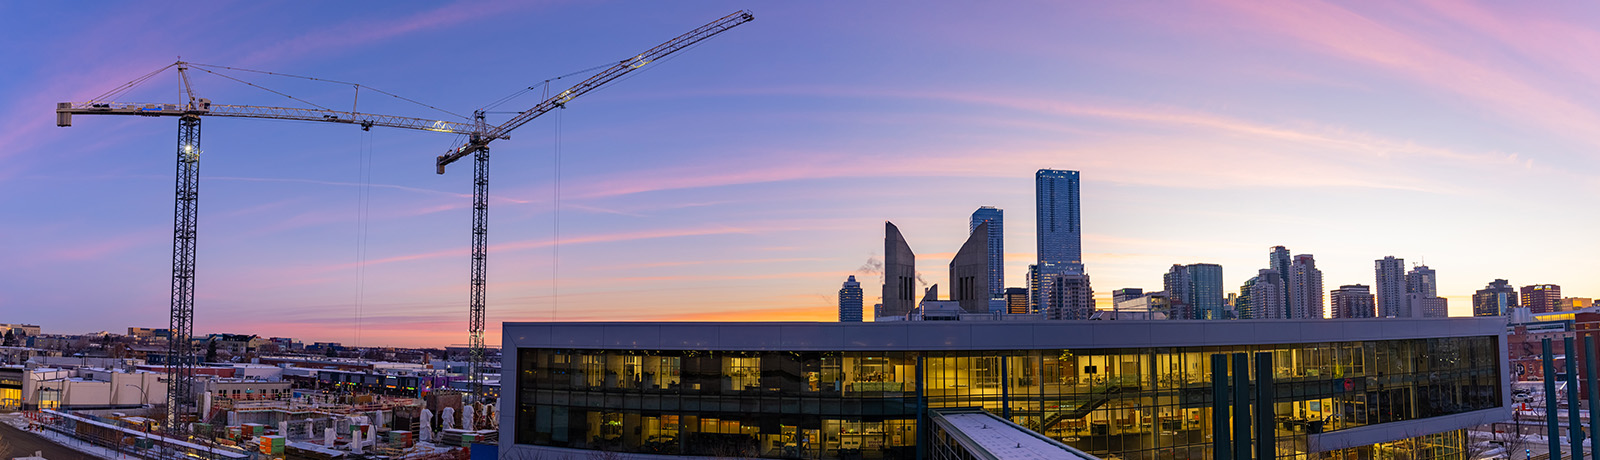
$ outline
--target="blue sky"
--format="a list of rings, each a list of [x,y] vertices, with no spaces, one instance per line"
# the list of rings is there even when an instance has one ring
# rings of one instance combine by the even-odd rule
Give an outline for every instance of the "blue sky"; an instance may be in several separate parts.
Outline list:
[[[1515,8],[1489,3],[1281,3],[1201,1],[1099,4],[919,2],[780,4],[609,2],[0,4],[1,52],[13,66],[0,79],[0,296],[0,321],[38,323],[48,332],[84,332],[166,324],[176,120],[79,116],[71,129],[52,126],[54,103],[85,100],[178,59],[361,83],[462,114],[545,79],[623,59],[746,5],[757,19],[521,128],[492,150],[489,320],[828,320],[844,277],[858,274],[871,302],[878,294],[876,274],[861,269],[882,252],[882,221],[893,220],[907,236],[926,280],[943,284],[949,258],[965,237],[967,214],[983,204],[1006,209],[1007,283],[1019,287],[1034,251],[1032,172],[1043,167],[1082,170],[1086,264],[1101,298],[1121,287],[1159,288],[1160,274],[1173,263],[1219,262],[1231,291],[1262,267],[1273,244],[1316,255],[1327,288],[1373,281],[1372,260],[1392,255],[1435,267],[1454,315],[1469,314],[1471,293],[1493,279],[1562,285],[1567,296],[1600,296],[1593,239],[1600,125],[1600,32],[1592,4]],[[204,121],[196,332],[239,332],[374,345],[439,345],[465,342],[471,172],[463,163],[435,176],[432,158],[459,141],[450,135],[297,122],[210,118]],[[231,75],[325,106],[430,118],[450,116],[346,86],[237,73]],[[294,106],[295,102],[201,72],[194,87],[216,103]],[[179,84],[169,71],[122,97],[129,101],[174,102]],[[501,108],[520,111],[539,99],[525,96]],[[560,209],[555,206],[559,144]]]

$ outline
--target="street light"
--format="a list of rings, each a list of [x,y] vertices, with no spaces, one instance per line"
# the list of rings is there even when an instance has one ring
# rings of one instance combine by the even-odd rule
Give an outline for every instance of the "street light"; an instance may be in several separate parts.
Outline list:
[[[147,394],[141,384],[125,384],[122,386],[127,386],[134,387],[140,391],[141,397],[141,407],[148,406],[147,398]]]

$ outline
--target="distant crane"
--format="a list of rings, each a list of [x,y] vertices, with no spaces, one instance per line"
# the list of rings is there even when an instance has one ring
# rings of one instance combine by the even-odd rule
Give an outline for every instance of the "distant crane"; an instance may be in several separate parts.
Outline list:
[[[497,126],[487,124],[485,110],[475,111],[472,123],[406,117],[337,110],[214,104],[208,99],[196,97],[189,82],[190,63],[178,61],[88,101],[57,104],[57,126],[71,126],[73,115],[179,116],[179,127],[170,314],[169,324],[167,428],[179,429],[179,415],[192,412],[188,409],[198,405],[192,388],[197,351],[192,347],[197,223],[198,165],[200,154],[200,120],[202,116],[278,119],[355,124],[365,129],[378,126],[467,135],[468,142],[436,158],[437,174],[444,174],[445,166],[469,155],[475,159],[473,205],[471,284],[469,298],[469,377],[474,393],[481,401],[485,354],[485,277],[487,249],[487,178],[490,141],[508,138],[509,132],[581,96],[653,62],[754,19],[749,11],[738,11],[693,30],[617,64],[540,103]],[[175,66],[188,101],[180,104],[111,102],[106,99]]]
[[[192,345],[194,308],[198,195],[201,116],[279,119],[356,124],[365,129],[378,126],[461,134],[476,133],[475,126],[466,123],[364,113],[352,111],[213,104],[209,99],[196,97],[188,81],[191,63],[178,61],[86,102],[64,102],[57,105],[57,127],[71,127],[73,115],[101,115],[170,116],[179,117],[179,123],[169,331],[166,427],[170,430],[180,430],[179,417],[199,407],[193,390],[194,368],[198,360],[197,352]],[[109,102],[106,98],[130,88],[168,69],[176,68],[188,101],[180,104]]]
[[[487,247],[488,166],[490,141],[504,137],[511,131],[554,109],[564,108],[566,103],[634,71],[647,64],[752,20],[753,16],[748,10],[733,13],[686,33],[617,64],[526,110],[499,126],[488,126],[484,121],[485,111],[479,110],[474,115],[476,126],[466,143],[445,153],[437,158],[437,174],[443,174],[447,165],[469,155],[474,157],[474,174],[469,339],[469,378],[475,395],[483,396],[482,380],[486,354],[484,341],[485,323],[485,279]]]

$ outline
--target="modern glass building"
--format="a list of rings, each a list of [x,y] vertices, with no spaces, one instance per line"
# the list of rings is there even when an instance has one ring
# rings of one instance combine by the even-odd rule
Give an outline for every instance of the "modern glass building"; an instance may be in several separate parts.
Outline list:
[[[980,225],[987,223],[986,233],[987,243],[987,249],[988,295],[992,298],[1001,298],[1004,294],[1005,287],[1004,272],[1004,227],[1003,210],[992,206],[983,206],[971,213],[969,225],[969,233],[976,231]]]
[[[878,459],[929,458],[932,409],[978,407],[1091,455],[1124,459],[1209,458],[1213,426],[1209,358],[1217,353],[1272,353],[1278,459],[1366,459],[1404,450],[1413,460],[1464,458],[1465,428],[1509,417],[1508,383],[1501,368],[1507,349],[1503,321],[1490,318],[1239,321],[1105,321],[818,323],[505,323],[503,333],[508,397],[500,434],[502,454],[565,456],[599,450],[670,456],[689,455],[749,458]]]
[[[1038,265],[1059,267],[1069,272],[1082,272],[1081,240],[1080,185],[1078,171],[1041,169],[1036,174],[1037,238]]]
[[[864,293],[854,276],[850,275],[839,291],[838,299],[839,321],[844,322],[863,322],[863,311]]]

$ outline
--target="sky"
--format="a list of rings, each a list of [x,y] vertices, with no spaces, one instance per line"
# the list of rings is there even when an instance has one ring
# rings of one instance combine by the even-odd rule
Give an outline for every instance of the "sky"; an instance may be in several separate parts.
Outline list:
[[[530,86],[539,88],[494,108],[505,113],[535,106],[548,79],[619,61],[748,5],[756,19],[535,119],[492,146],[487,342],[497,345],[502,321],[832,321],[840,284],[852,274],[862,281],[869,307],[880,295],[883,221],[893,221],[907,237],[925,281],[940,285],[979,205],[1005,209],[1006,285],[1022,286],[1035,252],[1033,173],[1042,168],[1081,170],[1084,260],[1102,304],[1120,287],[1160,288],[1162,274],[1173,263],[1220,263],[1230,292],[1266,265],[1271,245],[1315,256],[1327,289],[1374,282],[1373,260],[1391,255],[1434,267],[1453,316],[1470,316],[1470,295],[1498,277],[1517,285],[1560,284],[1566,296],[1600,297],[1600,214],[1592,211],[1600,190],[1600,6],[1584,3],[1528,5],[1493,2],[1220,2],[846,2],[749,4],[729,2],[160,2],[0,3],[0,53],[10,65],[0,76],[0,280],[0,322],[38,324],[49,334],[167,326],[169,303],[176,119],[79,115],[70,128],[54,127],[54,103],[88,100],[177,60],[358,83],[429,105],[419,105],[353,86],[245,72],[191,72],[196,95],[220,104],[352,108],[365,112],[454,120]],[[433,158],[462,140],[449,134],[334,124],[215,117],[203,119],[195,331],[242,333],[369,346],[440,346],[466,343],[472,172],[465,161],[437,176]],[[169,70],[118,96],[122,102],[178,102],[179,78]],[[551,82],[554,94],[581,75]]]

